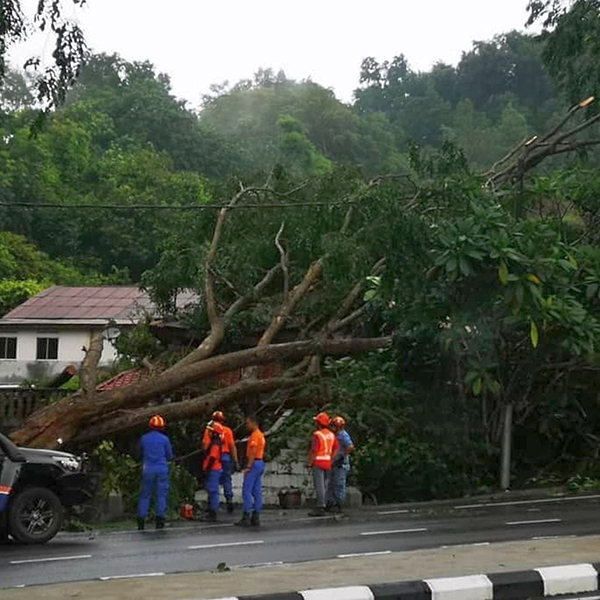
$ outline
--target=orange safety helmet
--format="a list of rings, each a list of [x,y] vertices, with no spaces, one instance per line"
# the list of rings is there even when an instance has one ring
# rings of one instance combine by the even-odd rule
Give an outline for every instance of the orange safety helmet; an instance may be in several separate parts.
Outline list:
[[[220,423],[224,423],[226,419],[224,414],[222,411],[218,410],[218,411],[213,412],[212,417],[213,420],[218,422]]]
[[[346,425],[346,421],[343,417],[339,416],[334,416],[331,420],[331,424],[334,428],[339,429],[343,429]]]
[[[314,418],[314,421],[320,425],[324,427],[329,427],[331,419],[330,418],[328,414],[324,412],[320,412],[322,413],[318,413]]]
[[[163,429],[166,427],[166,423],[163,417],[159,415],[155,415],[150,418],[149,423],[149,427],[152,429]]]

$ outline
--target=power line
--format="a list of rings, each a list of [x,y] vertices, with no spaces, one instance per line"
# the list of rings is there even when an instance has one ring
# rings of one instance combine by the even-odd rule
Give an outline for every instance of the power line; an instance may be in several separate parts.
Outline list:
[[[130,210],[219,210],[224,208],[229,210],[263,208],[283,208],[316,207],[341,207],[357,205],[356,201],[334,201],[330,202],[306,202],[290,203],[242,204],[231,206],[224,204],[186,205],[146,205],[142,204],[126,205],[102,204],[63,204],[20,202],[0,202],[0,207],[19,207],[41,209],[91,209]]]

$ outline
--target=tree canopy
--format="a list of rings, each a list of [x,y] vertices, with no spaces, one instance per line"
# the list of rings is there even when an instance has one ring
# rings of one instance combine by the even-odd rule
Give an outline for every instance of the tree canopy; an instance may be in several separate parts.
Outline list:
[[[499,463],[508,461],[503,427],[514,419],[515,481],[576,472],[595,477],[598,365],[600,334],[600,187],[594,93],[597,74],[589,70],[596,43],[584,37],[570,56],[560,51],[582,9],[598,13],[596,3],[579,1],[571,7],[531,2],[532,19],[547,18],[541,38],[513,32],[475,43],[455,66],[440,63],[423,72],[414,71],[401,53],[387,60],[364,58],[352,104],[341,103],[332,91],[312,81],[297,81],[263,68],[250,80],[214,86],[197,109],[174,97],[168,78],[147,62],[132,62],[115,55],[90,55],[75,85],[34,136],[32,82],[20,72],[7,72],[0,96],[0,309],[52,283],[129,281],[143,285],[164,313],[180,321],[195,347],[173,347],[145,323],[118,346],[130,364],[153,364],[152,378],[137,387],[103,395],[90,388],[36,415],[14,436],[21,442],[52,445],[58,436],[75,444],[137,429],[167,392],[184,396],[164,408],[173,422],[197,418],[216,405],[264,410],[272,418],[283,405],[298,409],[292,424],[300,427],[304,408],[332,407],[349,415],[357,442],[358,478],[363,488],[385,500],[448,495],[496,486]],[[176,315],[176,299],[183,289],[195,291],[195,303]],[[222,389],[211,379],[238,368],[244,375]],[[264,361],[278,364],[281,374],[262,380],[257,373]]]

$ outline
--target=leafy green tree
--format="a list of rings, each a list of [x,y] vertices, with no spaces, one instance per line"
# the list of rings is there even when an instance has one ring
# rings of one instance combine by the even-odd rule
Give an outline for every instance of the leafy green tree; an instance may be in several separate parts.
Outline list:
[[[542,20],[544,31],[542,37],[545,41],[544,60],[552,76],[557,82],[567,97],[573,102],[578,102],[592,95],[598,96],[600,89],[600,77],[597,67],[600,56],[600,2],[596,0],[579,0],[569,3],[558,0],[531,0],[528,5],[530,13],[529,24]]]

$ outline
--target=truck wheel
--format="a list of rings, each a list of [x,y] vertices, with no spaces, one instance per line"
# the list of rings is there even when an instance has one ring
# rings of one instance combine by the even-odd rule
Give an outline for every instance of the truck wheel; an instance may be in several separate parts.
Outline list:
[[[45,488],[27,488],[18,494],[10,503],[8,517],[8,529],[13,538],[19,542],[29,544],[42,544],[54,537],[59,530],[63,520],[63,507],[58,497],[51,491]]]

